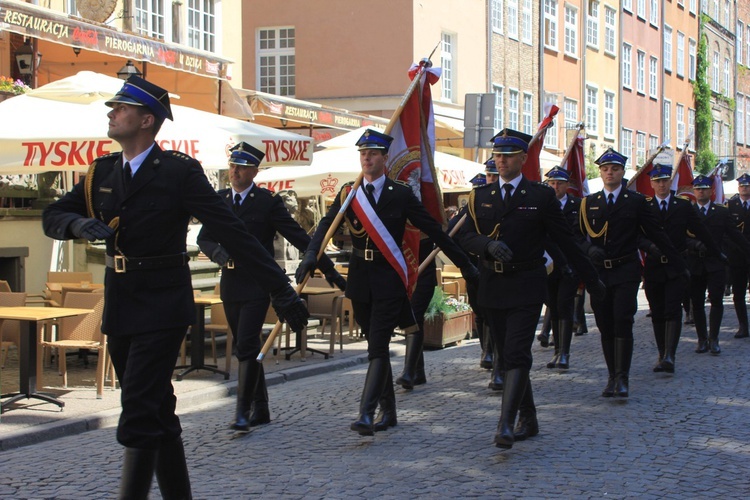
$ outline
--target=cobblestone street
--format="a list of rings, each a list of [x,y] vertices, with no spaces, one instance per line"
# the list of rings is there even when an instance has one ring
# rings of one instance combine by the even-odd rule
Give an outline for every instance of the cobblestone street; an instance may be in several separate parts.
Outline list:
[[[678,351],[676,375],[652,373],[657,353],[643,301],[636,319],[636,343],[628,399],[605,399],[599,396],[607,378],[594,319],[589,315],[589,334],[573,339],[570,371],[562,372],[544,367],[553,353],[535,343],[532,376],[540,424],[540,435],[503,452],[492,444],[502,396],[487,389],[489,372],[478,368],[479,348],[477,341],[466,341],[462,346],[426,353],[428,384],[408,393],[396,388],[399,426],[371,437],[361,437],[348,429],[357,412],[366,366],[305,378],[269,388],[273,422],[241,437],[227,430],[234,407],[233,399],[224,398],[181,412],[194,498],[450,498],[465,497],[504,498],[581,497],[696,498],[701,497],[746,498],[750,492],[750,426],[750,386],[747,381],[750,339],[733,339],[737,323],[732,306],[726,306],[721,355],[695,354],[695,331],[686,325]],[[1,452],[0,498],[112,498],[116,495],[122,450],[115,440],[113,427]],[[403,356],[391,359],[396,375],[402,370]],[[160,499],[155,480],[151,496]]]

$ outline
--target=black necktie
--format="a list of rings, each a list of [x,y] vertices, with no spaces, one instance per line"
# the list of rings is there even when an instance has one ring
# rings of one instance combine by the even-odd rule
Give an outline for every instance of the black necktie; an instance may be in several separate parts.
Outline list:
[[[666,200],[662,200],[660,203],[662,213],[667,211],[667,205]]]
[[[367,184],[365,187],[367,197],[373,207],[376,207],[376,201],[374,196],[375,186],[372,184]]]
[[[748,210],[748,201],[744,201],[743,204],[743,208],[746,213]]]
[[[704,217],[706,214],[706,207],[704,206],[700,208],[701,213]]]
[[[123,175],[125,187],[126,189],[127,190],[132,180],[132,170],[129,162],[125,162],[123,169],[124,175]]]
[[[242,198],[240,194],[238,193],[234,195],[234,200],[233,209],[236,214],[239,210],[242,202]]]
[[[510,203],[510,199],[512,195],[513,185],[509,183],[503,184],[503,188],[505,192],[503,198],[503,202],[504,200],[505,207],[508,207]]]
[[[613,193],[609,193],[607,199],[607,204],[610,209],[614,204],[614,197]]]

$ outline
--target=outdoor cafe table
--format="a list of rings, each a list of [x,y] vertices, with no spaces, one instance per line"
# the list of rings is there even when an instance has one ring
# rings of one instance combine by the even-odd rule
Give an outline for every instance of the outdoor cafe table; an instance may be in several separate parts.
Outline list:
[[[62,409],[65,403],[57,398],[36,392],[37,374],[36,369],[38,352],[37,347],[37,325],[39,321],[44,321],[87,314],[94,311],[90,309],[86,309],[55,307],[0,307],[0,319],[7,320],[19,320],[22,324],[20,335],[19,386],[19,392],[15,393],[3,394],[0,398],[11,398],[0,404],[0,410],[17,400],[25,398],[29,399],[34,398],[58,405]]]
[[[230,373],[219,369],[214,365],[205,365],[205,343],[204,339],[205,331],[205,307],[223,303],[221,299],[218,295],[207,294],[194,297],[197,318],[197,322],[191,330],[191,348],[190,365],[174,367],[177,369],[186,368],[176,375],[176,380],[181,381],[185,375],[193,371],[200,370],[205,370],[224,375],[224,379],[228,381]]]

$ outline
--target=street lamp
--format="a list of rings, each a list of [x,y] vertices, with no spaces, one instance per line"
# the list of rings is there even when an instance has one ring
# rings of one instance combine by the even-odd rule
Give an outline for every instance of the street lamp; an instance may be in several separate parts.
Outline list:
[[[20,74],[23,78],[26,84],[30,85],[33,80],[33,76],[36,70],[39,66],[41,62],[42,54],[36,51],[36,61],[34,61],[35,50],[32,46],[30,38],[27,38],[24,44],[16,51],[15,55],[18,68]]]
[[[127,80],[130,76],[135,75],[141,77],[143,73],[136,68],[131,60],[128,60],[126,63],[117,73],[118,78],[123,80]]]

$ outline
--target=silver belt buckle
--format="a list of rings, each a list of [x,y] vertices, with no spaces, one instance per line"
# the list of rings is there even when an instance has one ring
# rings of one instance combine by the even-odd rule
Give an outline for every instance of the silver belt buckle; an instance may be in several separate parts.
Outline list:
[[[114,258],[114,269],[116,273],[125,273],[126,271],[126,257],[123,255],[115,255]]]
[[[604,263],[604,268],[606,269],[610,269],[613,267],[612,264],[612,260],[608,259],[606,259],[602,262]]]
[[[229,269],[234,269],[235,267],[234,263],[232,259],[228,259],[226,264],[226,268]]]
[[[662,264],[667,264],[668,262],[668,257],[666,255],[662,255],[660,258],[661,265]]]
[[[371,249],[365,249],[364,252],[364,259],[367,261],[374,261],[374,251]]]
[[[498,273],[503,273],[504,271],[504,264],[503,262],[495,261],[494,264],[494,271]]]

